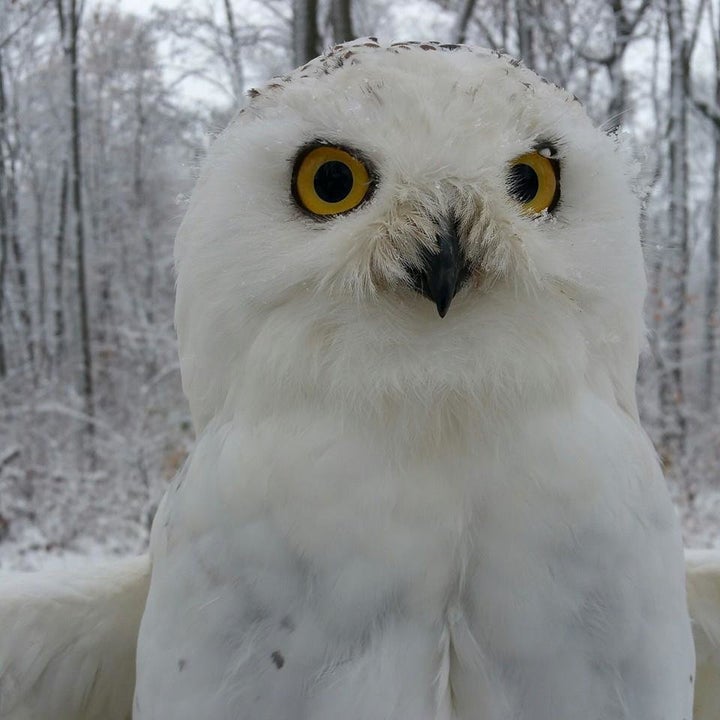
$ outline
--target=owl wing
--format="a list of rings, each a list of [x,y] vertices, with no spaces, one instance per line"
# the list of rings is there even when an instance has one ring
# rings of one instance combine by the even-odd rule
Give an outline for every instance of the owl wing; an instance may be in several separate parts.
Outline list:
[[[5,720],[126,720],[130,719],[135,677],[135,654],[137,633],[146,598],[150,569],[149,557],[145,556],[103,564],[74,573],[41,572],[0,575],[0,719]]]
[[[694,720],[717,720],[720,716],[720,552],[704,550],[687,550],[686,555],[688,604],[692,622],[696,653]]]

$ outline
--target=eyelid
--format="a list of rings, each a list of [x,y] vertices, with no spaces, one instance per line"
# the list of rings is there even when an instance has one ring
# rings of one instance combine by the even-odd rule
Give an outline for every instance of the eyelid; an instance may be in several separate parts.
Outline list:
[[[559,161],[560,157],[560,153],[556,142],[549,140],[540,140],[532,146],[531,150],[551,160]]]

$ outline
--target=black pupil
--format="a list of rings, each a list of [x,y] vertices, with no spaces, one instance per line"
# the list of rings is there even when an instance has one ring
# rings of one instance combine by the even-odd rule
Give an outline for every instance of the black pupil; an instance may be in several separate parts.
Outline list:
[[[529,202],[535,198],[539,189],[539,180],[537,174],[533,168],[528,165],[522,163],[513,166],[510,170],[508,180],[508,185],[510,194],[519,201],[523,203]]]
[[[353,186],[353,177],[351,169],[345,163],[338,161],[328,161],[321,165],[316,172],[314,179],[314,188],[317,195],[320,199],[328,203],[336,203],[345,199],[351,191]]]

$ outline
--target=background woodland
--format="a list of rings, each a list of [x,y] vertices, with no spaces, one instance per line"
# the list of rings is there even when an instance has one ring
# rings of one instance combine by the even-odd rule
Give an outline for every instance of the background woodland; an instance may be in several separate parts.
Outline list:
[[[619,132],[638,159],[638,192],[643,196],[645,251],[650,288],[647,306],[648,346],[638,375],[642,418],[661,456],[691,544],[720,544],[720,43],[720,0],[267,0],[203,0],[150,7],[124,2],[105,5],[87,0],[0,0],[0,566],[34,566],[51,554],[135,553],[144,547],[157,499],[184,459],[193,441],[189,413],[181,391],[172,320],[174,290],[172,244],[198,165],[211,139],[229,120],[249,88],[306,61],[333,43],[363,35],[480,44],[520,56],[529,67],[579,96],[595,121],[609,132]]]

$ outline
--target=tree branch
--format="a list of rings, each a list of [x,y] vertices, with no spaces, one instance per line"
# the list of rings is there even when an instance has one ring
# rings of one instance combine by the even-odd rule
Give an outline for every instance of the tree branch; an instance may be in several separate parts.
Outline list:
[[[50,0],[42,0],[41,4],[30,13],[23,22],[21,22],[19,26],[9,32],[0,42],[0,50],[10,43],[14,37],[26,27],[50,2]]]

